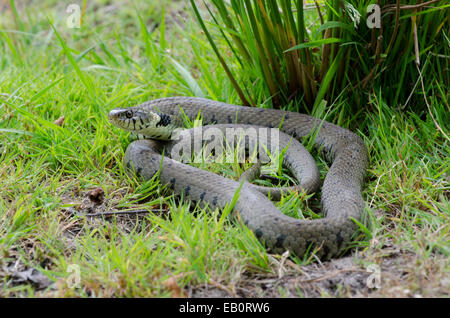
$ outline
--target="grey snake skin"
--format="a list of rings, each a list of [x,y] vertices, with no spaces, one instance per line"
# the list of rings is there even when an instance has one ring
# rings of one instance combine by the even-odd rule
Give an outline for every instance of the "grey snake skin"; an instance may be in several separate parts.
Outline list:
[[[203,116],[203,124],[240,124],[276,128],[300,141],[302,137],[315,134],[314,145],[331,164],[322,186],[321,200],[324,217],[320,219],[308,220],[295,219],[282,214],[268,198],[265,194],[255,190],[247,181],[243,183],[234,210],[246,226],[252,230],[260,241],[273,253],[281,253],[288,250],[301,258],[308,251],[315,251],[317,256],[323,259],[339,256],[347,249],[358,226],[352,219],[360,220],[365,204],[361,194],[361,190],[368,163],[368,152],[363,140],[353,132],[330,123],[304,114],[286,111],[233,105],[201,98],[189,97],[168,97],[149,101],[135,107],[111,110],[109,120],[116,126],[153,138],[147,131],[138,129],[145,122],[141,119],[150,113],[157,122],[156,127],[163,126],[180,125],[182,115],[194,120],[200,112]],[[130,144],[125,152],[124,162],[128,175],[136,174],[145,180],[151,179],[158,172],[161,184],[168,184],[175,193],[183,193],[185,198],[195,201],[205,201],[212,207],[222,208],[232,200],[240,185],[239,182],[190,166],[160,155],[165,143],[155,140],[139,140]],[[166,139],[170,136],[156,136],[157,139]],[[122,123],[128,117],[127,125]]]

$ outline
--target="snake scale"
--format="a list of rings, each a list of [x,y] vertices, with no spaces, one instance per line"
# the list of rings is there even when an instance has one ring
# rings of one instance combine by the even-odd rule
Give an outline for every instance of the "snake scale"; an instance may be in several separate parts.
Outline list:
[[[331,164],[322,186],[321,200],[324,218],[309,220],[296,219],[285,215],[262,193],[252,188],[249,183],[244,182],[239,192],[239,196],[234,208],[244,223],[271,252],[280,253],[288,250],[301,257],[309,250],[316,250],[316,255],[323,259],[339,256],[348,248],[353,235],[358,228],[354,220],[360,220],[365,204],[362,197],[361,190],[368,163],[368,152],[363,140],[356,134],[346,129],[308,115],[293,112],[271,109],[233,105],[197,97],[169,97],[149,101],[135,107],[113,109],[108,116],[111,123],[117,126],[149,138],[162,140],[171,138],[172,131],[181,125],[183,115],[194,121],[200,112],[203,117],[203,124],[240,124],[276,128],[300,141],[305,136],[315,134],[314,145]],[[241,184],[236,181],[190,166],[161,155],[163,144],[157,140],[137,140],[129,145],[125,154],[124,163],[128,174],[136,174],[147,181],[158,172],[161,184],[169,184],[172,190],[190,200],[207,202],[210,206],[222,208],[231,201]]]

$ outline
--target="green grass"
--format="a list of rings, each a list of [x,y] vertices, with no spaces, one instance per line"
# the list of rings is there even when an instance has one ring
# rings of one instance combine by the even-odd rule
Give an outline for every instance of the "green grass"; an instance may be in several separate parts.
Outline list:
[[[201,33],[191,8],[183,2],[135,1],[136,11],[130,2],[108,1],[84,2],[82,29],[67,29],[65,7],[60,2],[47,0],[11,8],[7,4],[0,17],[0,296],[78,296],[82,297],[205,296],[213,292],[229,296],[348,296],[356,293],[344,284],[333,290],[319,285],[299,284],[298,279],[307,280],[316,261],[312,255],[303,260],[268,254],[252,233],[237,221],[227,217],[229,210],[221,211],[192,206],[169,193],[155,180],[142,184],[125,176],[122,164],[123,154],[129,141],[127,133],[111,126],[105,117],[110,109],[134,105],[150,99],[175,95],[202,96],[231,103],[241,103],[225,71],[220,67],[205,35]],[[442,132],[449,134],[448,82],[424,77],[424,85],[430,110],[417,113],[385,102],[396,92],[375,87],[367,93],[369,103],[364,112],[352,113],[346,99],[328,100],[328,109],[314,109],[317,116],[353,130],[363,137],[370,152],[370,166],[363,193],[367,204],[368,230],[357,244],[352,261],[363,273],[369,263],[381,266],[381,289],[370,290],[363,286],[358,292],[365,296],[396,296],[401,291],[407,296],[441,296],[449,293],[449,153],[449,141]],[[318,194],[302,203],[302,196],[286,195],[278,205],[285,213],[314,218],[320,211]],[[78,211],[106,211],[141,208],[157,210],[143,216],[124,216],[106,219],[73,216],[71,208]],[[44,289],[30,282],[14,283],[14,273],[35,267],[55,283]],[[243,167],[231,166],[205,167],[237,179]],[[88,198],[88,193],[100,186],[106,198],[100,206],[95,206]],[[264,100],[262,82],[246,87],[258,103]],[[213,34],[216,44],[226,59],[232,54],[218,32]],[[80,266],[80,288],[71,288],[71,265]],[[329,165],[314,153],[323,178]],[[299,103],[292,103],[284,107],[294,111],[303,108]],[[423,97],[420,82],[412,99]],[[239,70],[238,62],[230,60],[233,70]],[[62,116],[65,120],[61,126],[53,122]],[[434,59],[429,66],[437,67]]]
[[[278,108],[292,100],[301,101],[301,110],[311,112],[322,103],[336,99],[341,93],[347,98],[352,112],[363,110],[368,100],[366,92],[368,87],[381,86],[387,90],[396,92],[384,97],[388,103],[401,104],[409,103],[417,111],[425,110],[425,105],[409,99],[410,82],[416,80],[416,63],[424,65],[421,71],[424,77],[438,78],[441,83],[450,81],[448,72],[443,71],[448,65],[448,60],[441,60],[431,53],[441,52],[440,57],[448,56],[448,25],[449,4],[444,1],[423,2],[419,1],[375,1],[310,1],[305,7],[302,0],[248,0],[236,1],[210,0],[209,19],[202,16],[196,8],[195,1],[191,0],[199,25],[205,33],[218,59],[229,77],[243,104],[255,105],[254,97],[259,97],[259,92],[273,107]],[[233,55],[224,59],[209,30],[218,29]],[[375,3],[380,7],[379,28],[370,27],[365,21],[373,21],[373,15],[367,6]],[[249,93],[245,88],[256,83],[260,90]],[[428,85],[425,90],[437,88],[433,85]]]

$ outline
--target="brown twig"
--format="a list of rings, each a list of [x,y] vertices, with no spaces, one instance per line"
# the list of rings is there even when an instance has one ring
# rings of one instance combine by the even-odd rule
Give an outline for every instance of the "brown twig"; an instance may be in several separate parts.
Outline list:
[[[151,210],[145,209],[139,209],[135,210],[119,211],[114,211],[102,212],[96,213],[84,214],[84,216],[92,217],[96,217],[109,216],[116,215],[135,214],[146,214],[152,212],[159,212],[162,210],[158,209],[149,209]]]
[[[94,213],[81,213],[77,211],[73,208],[69,208],[68,211],[78,216],[91,217],[96,217],[111,216],[116,215],[137,214],[146,214],[152,212],[159,212],[162,210],[160,209],[139,209],[133,210],[117,211],[113,211]]]
[[[417,29],[417,21],[416,16],[412,16],[411,18],[413,26],[413,33],[414,45],[415,59],[415,63],[418,65],[420,65],[420,56],[418,40]]]
[[[414,5],[403,5],[398,8],[401,10],[416,9],[424,7],[434,3],[442,1],[443,0],[434,0]],[[382,8],[382,13],[384,13],[397,10],[397,6],[395,5],[387,5]]]
[[[352,267],[348,269],[343,269],[335,270],[319,277],[311,279],[306,280],[302,280],[298,279],[297,280],[298,283],[312,283],[321,281],[333,278],[343,273],[350,272],[364,272],[364,270],[362,270],[356,267]]]
[[[317,9],[318,14],[322,25],[324,24],[324,21],[323,16],[320,9],[320,5],[318,4],[316,0],[314,0],[315,5]]]
[[[397,0],[396,7],[396,15],[394,29],[390,42],[388,46],[386,53],[389,53],[395,41],[397,34],[399,26],[400,8],[400,0]]]

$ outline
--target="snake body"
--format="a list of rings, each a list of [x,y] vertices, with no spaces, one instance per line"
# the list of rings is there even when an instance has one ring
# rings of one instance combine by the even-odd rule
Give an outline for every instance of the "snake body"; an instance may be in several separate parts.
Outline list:
[[[326,259],[339,255],[348,247],[353,235],[358,227],[354,220],[359,220],[364,209],[364,201],[360,192],[368,163],[367,149],[362,139],[353,132],[325,121],[303,114],[286,111],[233,105],[201,98],[187,97],[169,97],[149,101],[135,107],[111,110],[109,120],[115,125],[150,138],[161,139],[169,139],[171,134],[167,129],[181,126],[183,115],[193,121],[201,113],[203,117],[203,124],[241,124],[275,128],[301,141],[302,137],[313,135],[314,145],[332,164],[323,182],[321,198],[324,217],[320,219],[308,220],[295,219],[282,214],[266,196],[245,183],[240,188],[240,183],[190,166],[166,157],[161,157],[162,145],[158,140],[138,140],[128,146],[124,160],[128,173],[135,173],[146,180],[158,173],[162,184],[169,184],[175,193],[184,193],[185,198],[197,201],[205,201],[214,207],[223,207],[231,201],[239,189],[239,196],[234,207],[243,222],[271,252],[280,253],[289,250],[301,258],[309,250],[315,250],[317,256]]]
[[[175,158],[179,161],[191,163],[196,158],[192,158],[192,153],[204,161],[212,163],[215,159],[219,162],[234,162],[243,163],[247,153],[250,160],[257,163],[242,174],[240,179],[250,182],[260,175],[261,164],[277,160],[283,150],[283,166],[287,167],[298,182],[298,185],[286,187],[268,187],[247,183],[248,186],[268,196],[273,200],[280,200],[283,193],[288,193],[292,191],[304,191],[308,193],[314,193],[320,186],[320,178],[319,171],[313,157],[299,141],[275,128],[271,129],[254,125],[236,124],[214,124],[183,130],[177,137],[163,143],[165,151],[171,158]],[[277,162],[272,162],[272,169],[277,169]],[[209,155],[217,151],[218,157]],[[272,157],[270,161],[267,155],[267,151]],[[236,149],[236,153],[232,152]]]

